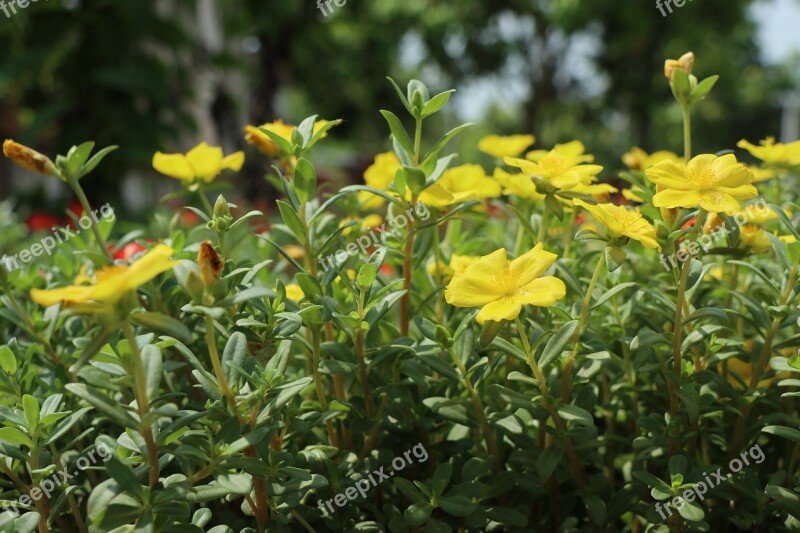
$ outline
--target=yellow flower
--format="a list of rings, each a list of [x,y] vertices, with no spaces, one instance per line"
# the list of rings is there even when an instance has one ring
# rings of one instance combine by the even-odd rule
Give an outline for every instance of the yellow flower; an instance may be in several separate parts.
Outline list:
[[[184,186],[188,186],[197,182],[208,183],[214,180],[223,170],[228,169],[239,171],[243,165],[245,159],[244,152],[239,151],[224,158],[222,148],[209,146],[204,142],[194,148],[186,154],[164,154],[158,151],[153,157],[152,164],[155,170],[167,176],[181,180]]]
[[[159,244],[142,257],[129,266],[121,265],[107,267],[95,273],[94,283],[90,285],[75,285],[62,288],[46,290],[33,289],[30,294],[34,302],[44,306],[51,306],[62,301],[68,301],[74,303],[81,303],[100,302],[110,304],[114,304],[127,293],[136,289],[162,273],[172,268],[179,263],[169,259],[174,253],[173,249],[163,244]],[[79,276],[80,280],[86,280],[86,275]]]
[[[498,158],[507,157],[519,157],[527,147],[531,146],[535,141],[534,135],[514,135],[508,136],[490,135],[481,139],[478,144],[478,149],[483,152]]]
[[[616,239],[623,237],[627,237],[638,241],[646,248],[662,250],[656,239],[656,233],[654,228],[640,213],[638,209],[630,210],[623,206],[619,206],[608,203],[592,205],[576,198],[572,200],[575,205],[582,207],[592,214],[595,219],[606,227],[609,237]]]
[[[566,288],[564,282],[553,276],[540,277],[557,259],[556,254],[544,251],[543,246],[540,242],[530,251],[514,260],[509,262],[505,249],[500,249],[469,264],[463,272],[455,273],[445,292],[446,301],[457,307],[482,307],[476,318],[479,323],[483,323],[487,320],[497,321],[514,319],[520,314],[523,305],[550,306],[565,296]]]
[[[257,147],[263,153],[271,157],[273,157],[278,154],[279,149],[276,143],[266,134],[262,132],[259,128],[265,129],[288,141],[291,141],[291,135],[296,126],[285,123],[278,118],[275,122],[264,124],[258,127],[250,125],[245,127],[245,141]],[[316,134],[329,121],[323,120],[319,120],[314,123],[313,134]],[[327,133],[322,136],[327,136]]]
[[[662,150],[649,154],[638,147],[634,147],[622,156],[622,160],[629,169],[634,170],[644,170],[666,160],[670,160],[676,162],[682,161],[682,158],[670,151]]]
[[[677,60],[668,59],[665,61],[664,72],[666,78],[671,82],[673,78],[674,71],[679,68],[683,70],[688,74],[691,74],[694,61],[694,56],[693,52],[688,52],[683,55]]]
[[[766,206],[766,204],[759,205],[757,203],[745,206],[743,210],[733,216],[735,217],[739,216],[744,218],[746,224],[761,225],[765,224],[767,221],[771,220],[778,219],[778,215],[771,209]]]
[[[754,254],[759,254],[769,251],[772,247],[771,242],[763,229],[757,226],[748,224],[740,227],[740,242]]]
[[[477,256],[470,256],[452,255],[450,260],[449,265],[440,264],[439,273],[439,277],[445,280],[451,279],[454,274],[464,272],[468,266],[480,258]],[[428,273],[435,277],[437,273],[436,263],[432,262],[427,267]]]
[[[345,218],[340,222],[339,227],[341,227],[353,221],[359,222],[359,226],[351,226],[342,231],[342,235],[345,236],[349,235],[353,229],[357,229],[361,234],[381,225],[383,222],[383,218],[379,215],[375,214],[371,214],[359,219],[355,219],[350,217]]]
[[[487,176],[482,166],[473,164],[466,164],[445,171],[437,182],[423,191],[418,198],[420,202],[431,207],[446,207],[450,205],[463,203],[472,200],[478,200],[498,197],[501,193],[500,185],[494,180]]]
[[[294,302],[298,302],[303,299],[305,295],[299,284],[288,284],[285,288],[286,292],[286,297]]]
[[[538,162],[553,153],[555,153],[565,158],[574,160],[577,163],[590,163],[594,161],[594,156],[590,154],[585,154],[585,147],[582,142],[576,140],[561,144],[556,144],[552,150],[535,150],[527,153],[525,158],[531,161]]]
[[[798,241],[797,240],[793,235],[782,235],[777,237],[786,244],[790,244]]]
[[[302,261],[305,257],[305,248],[302,246],[294,244],[287,244],[282,247],[285,253],[291,258],[297,261]]]
[[[776,143],[774,136],[761,141],[759,147],[742,138],[737,144],[738,147],[746,149],[753,156],[771,165],[788,166],[800,165],[800,140],[788,144]]]
[[[621,192],[624,198],[632,202],[643,203],[643,199],[641,196],[644,192],[642,188],[637,185],[634,185],[629,188],[623,189]]]
[[[740,210],[739,200],[757,197],[758,191],[752,184],[753,174],[730,153],[721,157],[709,154],[695,156],[687,165],[670,161],[664,161],[645,171],[650,181],[663,188],[653,198],[653,205],[657,207],[670,208],[683,208],[700,207],[712,213],[722,212],[733,214]]]
[[[776,177],[778,174],[774,169],[762,168],[757,166],[751,165],[747,165],[748,170],[752,172],[754,176],[753,182],[757,183],[769,180]]]
[[[580,184],[570,190],[570,191],[587,195],[592,196],[600,200],[606,201],[608,199],[609,195],[618,192],[618,188],[606,183],[591,183],[589,184]],[[560,201],[564,199],[559,197]]]
[[[14,140],[6,139],[3,145],[3,154],[9,159],[29,171],[46,175],[54,175],[56,168],[54,163],[46,156],[28,147],[15,142]]]
[[[528,176],[521,174],[511,174],[500,168],[496,168],[494,172],[493,176],[503,189],[502,194],[518,196],[518,197],[534,201],[543,200],[545,196],[537,191],[534,181]]]
[[[201,243],[198,254],[197,261],[200,271],[202,280],[204,285],[208,286],[212,284],[219,278],[224,266],[222,259],[215,249],[211,241],[207,240]]]
[[[528,154],[528,159],[504,158],[505,164],[521,169],[524,175],[532,177],[539,177],[546,181],[550,186],[557,189],[570,190],[580,185],[590,185],[597,174],[603,170],[602,166],[581,163],[591,156],[582,156],[582,144],[580,148],[580,153],[576,153],[575,144],[567,149],[561,148],[555,148],[544,155],[532,153]],[[532,156],[536,161],[529,160]]]
[[[364,180],[366,185],[371,188],[383,191],[388,190],[391,183],[394,179],[396,173],[402,166],[400,161],[394,152],[386,152],[377,155],[372,165],[367,168],[364,174]],[[385,199],[366,191],[362,191],[358,193],[358,199],[364,209],[372,209],[380,207],[385,203]]]

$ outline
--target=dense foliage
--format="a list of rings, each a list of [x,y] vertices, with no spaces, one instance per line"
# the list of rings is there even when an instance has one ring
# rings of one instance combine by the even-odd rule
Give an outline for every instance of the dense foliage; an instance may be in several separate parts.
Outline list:
[[[93,210],[84,193],[94,169],[117,156],[113,146],[94,153],[94,143],[83,143],[54,160],[10,139],[3,144],[6,157],[73,190],[83,205],[68,231],[44,232],[3,260],[0,320],[0,484],[7,513],[0,515],[1,531],[557,531],[706,530],[710,527],[778,531],[798,528],[800,497],[797,484],[800,426],[794,402],[799,381],[797,281],[800,258],[795,190],[800,157],[800,143],[738,143],[762,163],[746,167],[731,152],[692,156],[691,117],[718,80],[691,75],[694,56],[667,61],[664,71],[684,121],[684,153],[629,151],[626,191],[598,181],[603,169],[577,140],[539,151],[532,135],[486,136],[477,147],[496,162],[489,169],[442,154],[468,124],[438,135],[425,131],[452,93],[430,94],[425,84],[412,79],[405,92],[391,82],[401,104],[381,112],[391,131],[391,151],[377,155],[362,184],[324,192],[310,159],[315,148],[339,132],[340,120],[306,119],[297,127],[277,122],[247,128],[247,140],[274,164],[268,178],[282,190],[275,222],[256,211],[244,213],[224,198],[208,199],[224,172],[241,170],[245,156],[202,143],[186,154],[155,153],[153,169],[180,182],[184,210],[123,234],[108,206]]]

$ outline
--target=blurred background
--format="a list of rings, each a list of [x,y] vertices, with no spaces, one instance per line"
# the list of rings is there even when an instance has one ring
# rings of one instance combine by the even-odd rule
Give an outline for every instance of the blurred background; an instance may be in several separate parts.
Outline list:
[[[693,121],[696,152],[731,149],[743,136],[754,142],[771,134],[785,141],[797,139],[800,102],[800,0],[689,0],[663,15],[653,0],[340,0],[321,11],[313,0],[30,0],[30,6],[0,13],[0,133],[52,156],[86,140],[121,145],[84,184],[93,205],[109,204],[131,220],[147,218],[163,195],[180,188],[177,181],[155,174],[150,164],[154,151],[184,152],[202,141],[247,153],[246,167],[231,180],[236,194],[263,208],[276,197],[264,178],[270,163],[243,140],[243,128],[280,118],[295,125],[311,114],[346,120],[312,154],[320,174],[340,184],[357,182],[376,153],[389,150],[388,129],[378,109],[403,110],[385,76],[393,76],[403,87],[412,76],[424,80],[434,92],[456,87],[458,94],[429,127],[431,137],[466,120],[477,123],[453,145],[463,161],[489,162],[474,147],[486,133],[534,133],[537,149],[578,138],[606,168],[603,177],[610,180],[621,167],[620,156],[635,144],[648,151],[681,149],[680,111],[672,99],[663,72],[663,61],[691,50],[696,53],[695,73],[701,78],[718,73],[722,78]],[[31,175],[2,159],[0,163],[0,224],[47,212],[61,218],[73,199],[63,183]]]

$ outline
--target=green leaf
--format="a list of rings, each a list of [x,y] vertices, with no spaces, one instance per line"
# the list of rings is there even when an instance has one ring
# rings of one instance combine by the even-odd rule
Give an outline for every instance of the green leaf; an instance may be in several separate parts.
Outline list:
[[[484,324],[479,337],[479,345],[481,349],[484,349],[491,345],[494,340],[504,327],[507,322],[502,320],[495,322],[496,321],[487,320]]]
[[[102,149],[95,154],[83,167],[76,178],[79,179],[93,171],[106,156],[118,148],[115,144]]]
[[[32,433],[36,430],[40,420],[40,407],[38,402],[35,397],[25,394],[22,399],[22,403],[25,417],[29,428]]]
[[[157,346],[151,344],[143,347],[141,351],[142,364],[144,369],[146,390],[149,398],[152,399],[157,396],[158,390],[163,374],[163,357],[161,351]]]
[[[238,379],[234,366],[243,367],[247,356],[247,339],[243,332],[237,332],[232,333],[226,344],[222,355],[221,362],[224,377],[229,384],[237,383]],[[239,389],[236,386],[234,390]]]
[[[564,349],[577,330],[580,321],[574,320],[562,325],[552,337],[548,341],[542,354],[539,359],[538,364],[540,367],[545,368],[554,360],[561,355]]]
[[[139,422],[135,419],[114,400],[109,398],[102,394],[97,390],[84,384],[69,383],[64,387],[73,394],[83,399],[93,406],[99,411],[114,421],[124,426],[138,430],[139,426]]]
[[[609,246],[605,248],[605,261],[608,272],[613,272],[622,266],[623,266],[627,256],[626,252],[621,248],[613,246]]]
[[[287,203],[281,200],[277,200],[278,206],[282,219],[298,241],[301,243],[305,243],[306,238],[304,226],[297,212]]]
[[[0,441],[14,445],[23,445],[32,448],[32,442],[30,438],[17,428],[8,427],[0,428]]]
[[[86,162],[94,147],[95,143],[90,141],[82,144],[76,147],[74,145],[67,156],[68,161],[66,169],[66,175],[71,177],[74,176],[79,177],[79,172]]]
[[[0,368],[6,373],[12,375],[16,373],[17,368],[17,364],[16,357],[11,349],[6,345],[2,345],[4,346],[0,346]]]
[[[142,326],[157,333],[161,333],[178,339],[186,343],[191,342],[192,338],[191,332],[183,322],[170,316],[159,313],[151,312],[135,312],[130,315],[131,321],[138,325]]]
[[[407,524],[412,527],[421,525],[430,518],[433,508],[430,503],[426,502],[422,503],[415,503],[406,509],[403,516]]]
[[[693,88],[690,95],[692,103],[699,101],[705,98],[706,96],[712,89],[718,80],[719,79],[719,75],[714,75],[704,79],[698,83],[694,89]]]
[[[477,506],[471,499],[464,496],[444,496],[446,497],[441,497],[437,500],[439,507],[449,514],[455,516],[465,517],[471,514],[477,510]]]
[[[560,462],[563,455],[563,449],[559,444],[556,443],[544,449],[539,455],[536,460],[535,466],[537,474],[541,481],[545,482],[550,479],[551,476]]]
[[[391,77],[387,77],[387,80],[391,83],[407,111],[411,114],[413,114],[412,108],[409,101],[406,97],[403,92],[397,84]]]
[[[800,432],[796,429],[783,426],[770,425],[772,426],[767,426],[762,429],[763,432],[773,434],[793,441],[798,444],[800,444]]]
[[[683,502],[681,505],[677,506],[677,510],[683,518],[689,521],[698,522],[704,519],[704,512],[700,506],[693,502],[689,502],[681,498]]]
[[[587,411],[577,406],[563,404],[558,406],[558,414],[565,420],[570,421],[574,421],[579,424],[588,427],[594,427],[594,421],[592,415]]]
[[[302,204],[314,197],[317,184],[317,176],[313,167],[309,161],[303,158],[299,158],[295,167],[294,183],[296,195]]]
[[[258,130],[266,135],[279,147],[279,151],[285,154],[289,154],[293,153],[292,144],[287,140],[275,133],[268,129],[259,126]]]
[[[800,234],[795,228],[783,209],[779,206],[775,204],[770,203],[769,206],[776,214],[783,223],[789,230],[797,240],[800,240]]]
[[[448,101],[450,97],[456,90],[452,89],[439,94],[430,99],[424,106],[422,110],[422,118],[425,118],[438,112]]]
[[[144,492],[139,480],[131,468],[123,463],[118,458],[111,456],[105,463],[105,467],[108,473],[119,485],[122,489],[133,494],[140,499],[143,497]]]
[[[398,117],[390,111],[386,110],[381,110],[380,112],[388,123],[391,132],[394,138],[408,154],[414,154],[414,145]]]
[[[439,152],[446,147],[449,142],[460,133],[475,124],[470,123],[466,123],[450,130],[427,152],[423,160],[423,165],[424,165],[431,160],[438,157]]]

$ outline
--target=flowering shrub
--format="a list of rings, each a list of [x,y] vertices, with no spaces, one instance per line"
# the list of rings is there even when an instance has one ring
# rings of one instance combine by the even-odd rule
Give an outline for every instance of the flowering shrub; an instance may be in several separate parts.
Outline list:
[[[625,190],[599,180],[604,171],[578,140],[534,151],[533,135],[489,136],[478,147],[496,160],[496,169],[462,162],[442,153],[467,124],[448,131],[433,146],[422,146],[424,121],[446,105],[452,90],[434,96],[416,79],[397,92],[408,117],[384,109],[393,151],[377,155],[362,184],[321,193],[309,154],[340,122],[309,118],[294,126],[279,122],[246,128],[246,139],[274,164],[269,178],[282,189],[278,220],[266,229],[261,211],[241,213],[220,194],[213,206],[206,197],[227,172],[241,169],[245,155],[201,144],[186,154],[154,154],[153,167],[180,182],[188,214],[124,235],[106,218],[60,245],[57,254],[14,270],[0,269],[3,308],[0,315],[0,466],[3,473],[1,531],[479,531],[787,529],[800,528],[800,494],[797,483],[800,429],[795,407],[800,368],[796,282],[800,260],[794,189],[800,164],[800,143],[739,143],[762,163],[746,167],[733,152],[692,155],[691,113],[718,81],[692,76],[693,54],[665,64],[669,85],[684,114],[684,156],[662,150],[651,155],[637,147],[623,157]],[[7,140],[3,154],[29,170],[57,177],[75,192],[85,213],[93,212],[82,190],[90,173],[112,150],[85,143],[54,159]],[[719,239],[703,238],[723,226]],[[103,461],[85,460],[98,451]]]

